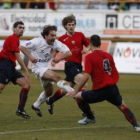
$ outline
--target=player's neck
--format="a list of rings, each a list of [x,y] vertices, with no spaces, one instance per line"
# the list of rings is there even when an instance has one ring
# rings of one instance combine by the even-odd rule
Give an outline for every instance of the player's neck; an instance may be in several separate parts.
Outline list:
[[[100,50],[102,49],[96,47],[92,47],[91,50],[91,51]]]
[[[73,36],[74,34],[74,32],[67,32],[68,37],[69,36]]]

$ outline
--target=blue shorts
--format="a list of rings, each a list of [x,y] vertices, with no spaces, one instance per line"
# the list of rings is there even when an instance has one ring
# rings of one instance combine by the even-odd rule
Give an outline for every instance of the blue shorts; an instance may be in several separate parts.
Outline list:
[[[10,81],[14,84],[16,84],[16,80],[19,78],[21,78],[25,76],[21,75],[22,74],[18,72],[15,68],[12,61],[8,60],[1,60],[0,63],[0,83],[4,84],[5,85],[9,83]]]
[[[108,87],[97,90],[91,90],[82,92],[81,95],[84,100],[89,103],[94,103],[101,102],[105,100],[113,104],[113,105],[120,106],[122,103],[122,98],[119,92],[117,85],[113,85],[113,86]]]
[[[79,63],[69,62],[65,62],[65,71],[64,69],[66,76],[65,80],[69,82],[73,82],[71,83],[75,84],[74,81],[74,77],[78,74],[82,72],[82,65]]]

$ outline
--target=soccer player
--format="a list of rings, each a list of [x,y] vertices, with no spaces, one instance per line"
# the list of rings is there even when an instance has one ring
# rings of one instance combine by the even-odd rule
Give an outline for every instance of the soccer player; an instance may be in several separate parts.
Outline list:
[[[14,33],[7,38],[4,43],[3,48],[0,53],[0,93],[2,92],[5,87],[10,81],[14,84],[17,84],[22,87],[22,89],[20,93],[19,103],[18,108],[16,112],[16,115],[20,116],[27,119],[31,117],[26,113],[24,109],[28,96],[28,92],[30,88],[30,79],[28,70],[25,65],[22,59],[21,59],[19,47],[19,36],[20,38],[23,34],[24,30],[24,24],[22,21],[18,21],[13,24],[13,29]],[[16,64],[16,60],[17,60],[24,71],[25,73],[25,77],[15,69]]]
[[[58,87],[59,87],[64,90],[58,90],[61,91],[63,93],[64,91],[69,92],[67,91],[73,90],[67,83],[66,81],[60,79],[62,78],[55,72],[51,70],[50,69],[49,63],[52,58],[52,65],[53,65],[71,56],[71,52],[67,46],[56,39],[57,26],[47,25],[45,27],[44,25],[43,31],[39,37],[33,39],[23,43],[20,47],[20,49],[29,59],[33,64],[32,72],[39,78],[44,89],[44,90],[39,96],[36,102],[32,105],[32,109],[37,113],[37,115],[41,117],[42,115],[40,108],[41,104],[45,102],[47,97],[53,94],[53,82],[57,82]],[[57,51],[63,53],[60,57],[55,57],[55,52]],[[48,106],[48,110],[49,108],[51,115],[52,113],[52,104]],[[31,53],[29,53],[28,49],[30,49]]]
[[[109,53],[105,52],[100,49],[101,41],[100,37],[97,35],[92,35],[90,39],[90,44],[92,52],[93,53],[88,54],[85,59],[85,72],[83,78],[82,78],[80,83],[76,89],[74,91],[67,93],[67,96],[71,96],[80,101],[85,107],[80,109],[88,116],[83,119],[78,121],[79,124],[86,124],[92,122],[92,118],[93,119],[90,115],[91,110],[88,103],[93,103],[100,102],[106,100],[120,109],[121,112],[123,112],[126,118],[132,125],[137,132],[140,132],[140,128],[133,113],[131,111],[125,104],[119,92],[119,90],[116,84],[117,83],[119,79],[119,75],[114,62],[113,58]],[[85,91],[83,92],[79,92],[79,90],[83,87],[90,77],[91,77],[93,83],[92,88],[92,90]]]
[[[72,87],[76,84],[78,85],[83,77],[82,70],[82,54],[86,54],[89,50],[89,41],[84,35],[82,32],[76,32],[75,30],[76,24],[76,20],[74,15],[71,15],[64,17],[62,21],[62,24],[66,31],[66,34],[65,34],[60,37],[59,36],[59,41],[60,41],[68,46],[71,52],[72,52],[72,56],[66,59],[64,71],[65,71],[66,76],[65,80],[68,81],[70,86]],[[65,93],[64,92],[62,93],[59,91],[56,92],[50,97],[48,99],[49,104],[54,104],[52,103],[58,100],[63,97]],[[76,101],[79,107],[81,107],[81,103],[77,100]],[[86,82],[85,85],[81,90],[81,91],[85,91],[86,86]],[[92,122],[95,122],[95,118],[94,116],[94,121]]]

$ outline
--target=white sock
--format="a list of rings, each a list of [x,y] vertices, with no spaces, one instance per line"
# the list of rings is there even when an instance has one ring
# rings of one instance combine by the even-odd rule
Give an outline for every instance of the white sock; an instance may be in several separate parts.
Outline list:
[[[37,100],[33,105],[35,106],[33,107],[40,108],[41,104],[43,104],[44,103],[46,99],[46,95],[44,91],[39,95],[39,96]]]
[[[74,91],[74,89],[69,86],[66,81],[62,80],[61,80],[57,82],[57,86],[62,89],[66,91],[67,92]]]

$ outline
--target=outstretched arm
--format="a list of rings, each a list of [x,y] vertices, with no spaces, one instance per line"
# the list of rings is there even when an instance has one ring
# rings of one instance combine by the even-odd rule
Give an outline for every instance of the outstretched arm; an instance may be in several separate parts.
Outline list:
[[[67,51],[67,52],[63,54],[59,57],[53,58],[52,62],[53,61],[55,63],[59,63],[60,61],[65,59],[71,56],[72,55],[71,51]]]
[[[81,81],[78,86],[75,90],[76,91],[69,92],[65,95],[68,96],[74,96],[81,90],[88,80],[90,76],[88,73],[84,73],[83,75],[83,79],[82,77]]]

